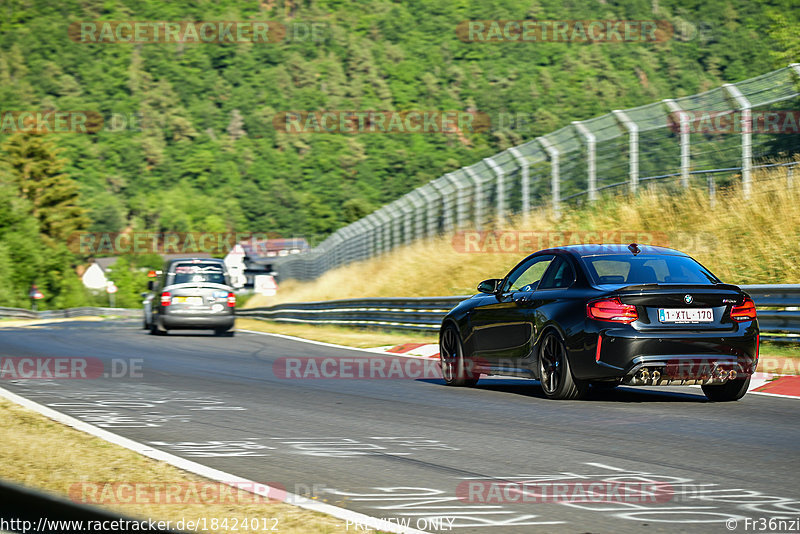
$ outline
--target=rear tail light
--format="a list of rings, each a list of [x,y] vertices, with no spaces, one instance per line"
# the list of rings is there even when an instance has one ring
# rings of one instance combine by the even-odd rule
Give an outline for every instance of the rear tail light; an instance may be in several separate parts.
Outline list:
[[[750,321],[756,319],[756,310],[755,305],[752,299],[747,296],[741,305],[734,305],[731,310],[730,316],[733,321],[738,322]]]
[[[171,303],[171,299],[172,297],[170,292],[166,291],[161,293],[161,305],[164,306],[169,306]]]
[[[638,318],[638,313],[635,305],[624,304],[617,298],[610,298],[591,302],[587,304],[586,313],[588,318],[611,322],[628,323],[635,322]]]
[[[227,299],[227,303],[228,307],[235,307],[236,303],[236,298],[235,293],[229,291]]]

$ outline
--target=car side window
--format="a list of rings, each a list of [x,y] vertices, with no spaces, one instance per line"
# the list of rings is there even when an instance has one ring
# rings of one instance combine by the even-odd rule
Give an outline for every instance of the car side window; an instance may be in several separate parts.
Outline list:
[[[544,275],[542,280],[539,285],[539,289],[548,289],[567,288],[574,282],[575,278],[574,270],[570,263],[566,258],[558,257],[552,263],[550,267]]]
[[[532,291],[536,289],[538,284],[554,257],[553,255],[545,255],[533,258],[528,262],[521,265],[514,270],[508,277],[503,287],[503,292],[520,291]]]

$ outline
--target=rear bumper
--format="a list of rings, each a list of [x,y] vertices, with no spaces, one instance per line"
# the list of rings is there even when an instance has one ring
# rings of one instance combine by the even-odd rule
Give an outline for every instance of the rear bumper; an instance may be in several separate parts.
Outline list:
[[[732,378],[749,376],[755,372],[758,359],[757,343],[758,329],[756,321],[739,324],[735,330],[711,333],[702,331],[677,333],[671,332],[645,332],[631,328],[617,328],[601,330],[588,336],[583,350],[574,355],[571,362],[576,378],[594,380],[618,380],[629,385],[680,384],[701,384],[722,383]]]
[[[235,315],[231,314],[206,314],[202,315],[186,314],[161,314],[158,319],[159,326],[164,329],[230,329],[234,327],[235,319]]]

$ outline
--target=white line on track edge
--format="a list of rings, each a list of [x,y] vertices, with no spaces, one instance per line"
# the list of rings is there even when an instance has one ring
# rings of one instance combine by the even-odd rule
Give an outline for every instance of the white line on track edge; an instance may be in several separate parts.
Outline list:
[[[271,336],[296,341],[323,346],[334,348],[365,352],[372,354],[385,354],[397,356],[416,357],[411,355],[396,353],[388,353],[382,350],[359,348],[312,340],[289,335],[265,332],[255,331],[243,329],[236,329],[237,332],[240,332],[253,334]]]
[[[165,462],[180,469],[253,493],[268,496],[270,488],[265,484],[252,481],[191,461],[118,435],[45,406],[0,387],[0,396],[12,402],[35,411],[53,420],[156,460]],[[286,503],[294,506],[329,515],[378,530],[400,534],[427,534],[425,532],[385,520],[324,503],[319,502],[286,491]]]

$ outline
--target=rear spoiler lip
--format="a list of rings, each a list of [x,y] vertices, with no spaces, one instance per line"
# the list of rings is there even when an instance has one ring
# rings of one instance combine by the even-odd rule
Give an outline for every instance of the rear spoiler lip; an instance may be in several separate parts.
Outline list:
[[[655,283],[653,284],[635,284],[618,288],[615,292],[624,293],[643,293],[656,290],[675,290],[675,292],[685,291],[689,292],[694,291],[706,292],[716,290],[734,291],[738,293],[745,293],[741,288],[735,285],[722,283],[710,285],[698,284],[693,285],[689,284],[661,284]]]

